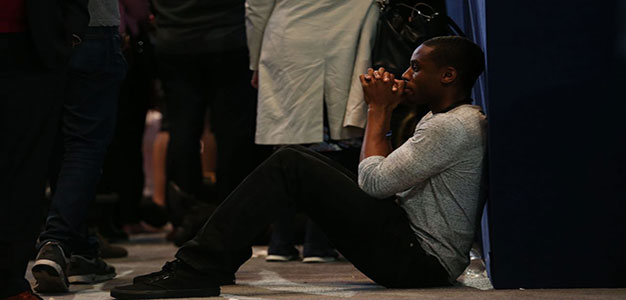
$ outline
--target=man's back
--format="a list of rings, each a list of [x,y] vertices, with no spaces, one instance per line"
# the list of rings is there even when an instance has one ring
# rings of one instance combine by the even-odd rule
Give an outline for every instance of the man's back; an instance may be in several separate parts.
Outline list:
[[[218,52],[246,47],[244,16],[244,0],[154,0],[154,6],[156,10],[157,38],[156,44],[159,50],[169,53],[195,53]]]

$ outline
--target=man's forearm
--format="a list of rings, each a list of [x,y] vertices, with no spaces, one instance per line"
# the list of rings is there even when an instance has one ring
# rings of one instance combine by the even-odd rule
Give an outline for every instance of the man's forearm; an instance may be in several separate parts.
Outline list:
[[[388,156],[392,151],[392,147],[390,141],[386,135],[390,129],[390,123],[392,108],[387,106],[371,105],[368,108],[367,121],[364,140],[361,151],[360,161],[370,156]]]

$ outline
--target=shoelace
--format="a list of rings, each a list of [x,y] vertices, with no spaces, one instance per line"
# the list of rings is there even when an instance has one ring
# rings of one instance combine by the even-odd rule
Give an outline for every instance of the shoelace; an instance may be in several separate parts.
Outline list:
[[[178,266],[179,262],[178,260],[173,260],[175,261],[165,262],[167,263],[163,266],[161,270],[151,274],[150,275],[154,276],[155,279],[162,279],[168,276],[169,276],[169,272],[173,271]]]

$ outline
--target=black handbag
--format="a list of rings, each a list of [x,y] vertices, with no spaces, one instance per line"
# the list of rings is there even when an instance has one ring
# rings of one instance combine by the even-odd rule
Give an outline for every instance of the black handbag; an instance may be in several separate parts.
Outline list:
[[[446,15],[438,12],[431,6],[425,3],[418,3],[412,6],[402,3],[389,3],[389,0],[377,1],[381,7],[380,17],[378,22],[375,43],[372,53],[372,65],[376,68],[382,67],[394,74],[399,78],[409,65],[409,61],[413,52],[420,44],[426,40],[436,36],[457,35],[464,36],[464,34],[457,24],[450,18]]]

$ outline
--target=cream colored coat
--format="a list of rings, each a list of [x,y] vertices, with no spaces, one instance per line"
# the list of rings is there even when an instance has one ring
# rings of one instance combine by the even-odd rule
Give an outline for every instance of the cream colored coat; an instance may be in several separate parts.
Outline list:
[[[259,84],[256,144],[298,144],[323,142],[323,122],[324,102],[326,106],[331,138],[337,140],[360,136],[365,125],[366,109],[358,75],[364,73],[370,65],[370,57],[379,10],[375,0],[246,0],[246,20],[248,44],[250,51],[250,69],[259,71]]]

